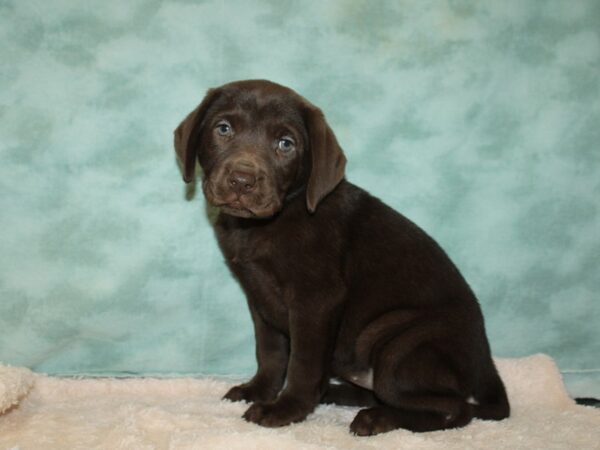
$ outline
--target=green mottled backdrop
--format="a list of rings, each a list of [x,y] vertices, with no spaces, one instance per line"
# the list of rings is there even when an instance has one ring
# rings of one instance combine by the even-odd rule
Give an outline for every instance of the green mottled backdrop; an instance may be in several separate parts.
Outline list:
[[[544,351],[556,359],[574,392],[600,395],[600,3],[596,0],[544,1],[513,0],[395,1],[108,1],[100,2],[0,0],[0,360],[58,374],[148,374],[185,373],[250,374],[254,366],[252,329],[244,298],[225,267],[208,222],[201,195],[188,202],[172,151],[172,129],[200,100],[207,88],[235,79],[266,78],[289,85],[323,108],[349,157],[348,178],[393,205],[439,240],[463,271],[481,300],[494,353],[499,356],[518,356]]]

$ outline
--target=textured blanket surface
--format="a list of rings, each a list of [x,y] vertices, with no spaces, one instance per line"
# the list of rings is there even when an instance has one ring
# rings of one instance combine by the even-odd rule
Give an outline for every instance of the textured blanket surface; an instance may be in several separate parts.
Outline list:
[[[25,396],[30,390],[34,382],[35,376],[31,371],[25,368],[15,367],[0,364],[0,415],[19,403],[21,398]]]
[[[221,397],[233,383],[229,380],[205,378],[154,379],[150,378],[110,379],[80,379],[47,377],[0,365],[0,411],[8,408],[0,418],[0,449],[258,449],[396,449],[600,449],[600,410],[576,405],[568,396],[553,360],[543,354],[520,359],[497,359],[496,363],[506,384],[512,407],[512,417],[500,422],[475,420],[465,428],[420,434],[399,430],[368,438],[352,436],[347,429],[358,408],[321,406],[304,422],[279,429],[266,429],[247,422],[240,418],[247,405],[222,401]],[[14,403],[26,393],[30,377],[34,378],[34,386],[18,405]]]

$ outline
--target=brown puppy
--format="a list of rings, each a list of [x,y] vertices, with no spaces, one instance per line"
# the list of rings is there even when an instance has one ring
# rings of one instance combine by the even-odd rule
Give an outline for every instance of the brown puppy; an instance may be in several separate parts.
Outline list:
[[[469,286],[441,248],[417,226],[363,190],[344,180],[345,156],[320,110],[290,89],[264,80],[237,81],[209,91],[200,105],[175,130],[175,147],[187,183],[193,181],[196,161],[203,169],[202,189],[209,203],[220,208],[215,231],[229,267],[244,289],[255,328],[258,373],[248,382],[231,389],[224,398],[254,402],[243,417],[263,426],[277,427],[303,420],[321,402],[370,406],[360,411],[349,428],[358,435],[371,435],[398,428],[425,431],[464,426],[474,417],[499,421],[510,414],[505,389],[492,361],[480,307]]]

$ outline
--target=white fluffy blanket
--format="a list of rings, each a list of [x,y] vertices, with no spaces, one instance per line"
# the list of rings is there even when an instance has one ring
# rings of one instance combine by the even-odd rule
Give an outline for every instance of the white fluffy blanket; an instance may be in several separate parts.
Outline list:
[[[147,378],[113,379],[87,379],[59,378],[33,374],[26,370],[0,365],[0,424],[0,449],[241,449],[274,450],[297,449],[496,449],[600,449],[600,410],[576,405],[568,396],[554,362],[544,354],[520,359],[496,359],[497,364],[508,390],[512,408],[511,418],[500,422],[474,420],[466,428],[421,434],[400,430],[372,437],[355,437],[348,432],[348,427],[358,408],[320,406],[305,422],[278,429],[266,429],[244,421],[241,416],[247,405],[219,400],[232,383],[224,379],[202,378],[151,379]]]

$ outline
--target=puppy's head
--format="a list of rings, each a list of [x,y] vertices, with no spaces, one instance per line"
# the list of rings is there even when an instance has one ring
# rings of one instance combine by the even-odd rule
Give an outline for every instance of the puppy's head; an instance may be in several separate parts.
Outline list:
[[[315,211],[318,204],[343,178],[346,159],[333,133],[320,110],[290,89],[265,80],[237,81],[208,91],[202,102],[175,130],[175,149],[182,169],[184,181],[190,182],[194,179],[196,160],[201,165],[203,174],[202,188],[209,203],[221,208],[224,213],[240,217],[264,218],[273,216],[282,208],[287,198],[305,190],[307,208],[311,213]]]

